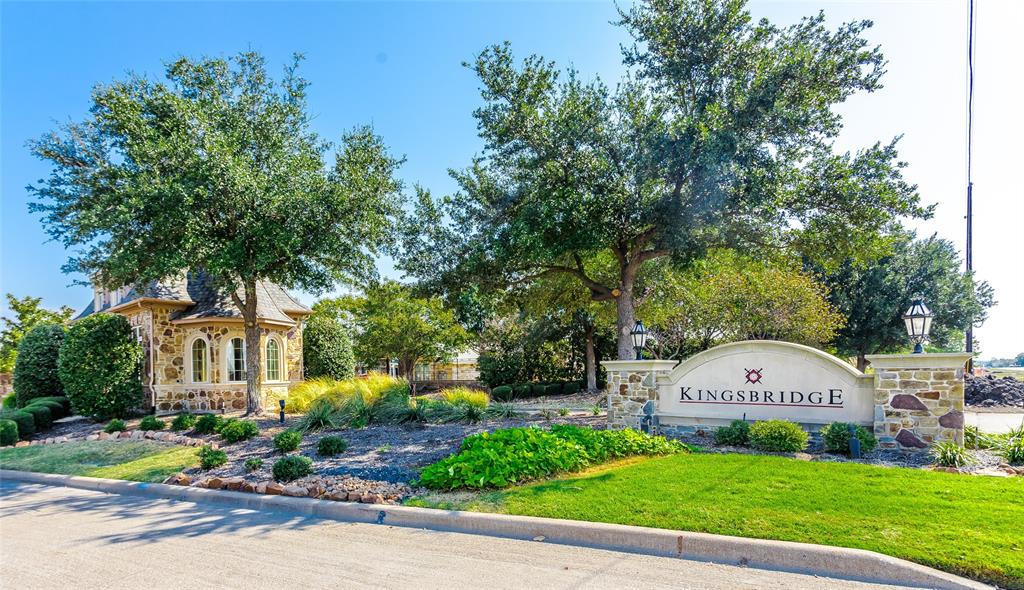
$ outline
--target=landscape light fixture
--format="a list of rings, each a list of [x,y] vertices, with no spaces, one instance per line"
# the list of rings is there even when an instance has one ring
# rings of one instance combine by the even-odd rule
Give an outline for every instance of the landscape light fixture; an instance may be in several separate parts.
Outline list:
[[[646,344],[648,333],[641,320],[637,320],[634,327],[630,333],[632,338],[633,345],[636,352],[636,360],[642,360],[642,352]]]
[[[923,343],[927,341],[932,321],[934,314],[927,308],[922,297],[918,296],[913,299],[911,306],[903,316],[907,331],[911,341],[915,345],[913,353],[918,354],[923,353]]]

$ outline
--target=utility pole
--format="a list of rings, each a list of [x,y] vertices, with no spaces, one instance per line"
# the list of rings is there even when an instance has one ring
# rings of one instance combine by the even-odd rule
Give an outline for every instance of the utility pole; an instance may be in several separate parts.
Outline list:
[[[966,270],[969,275],[973,275],[973,208],[972,157],[973,123],[974,52],[975,12],[975,0],[970,0],[969,7],[968,53],[967,57],[968,71],[967,130],[967,193],[966,216],[966,243],[965,254]],[[968,359],[967,368],[969,373],[973,374],[973,353],[974,349],[973,336],[973,317],[966,330],[966,352],[971,353],[972,357]]]

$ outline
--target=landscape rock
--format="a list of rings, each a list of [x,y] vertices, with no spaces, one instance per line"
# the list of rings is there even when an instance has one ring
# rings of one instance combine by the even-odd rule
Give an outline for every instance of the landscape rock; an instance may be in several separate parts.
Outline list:
[[[244,482],[245,479],[238,477],[223,479],[222,486],[223,489],[232,490],[239,490]]]
[[[892,397],[890,404],[893,409],[911,410],[926,411],[929,409],[920,399],[913,395],[907,394],[898,394]]]
[[[902,428],[894,439],[901,445],[905,447],[922,448],[927,448],[928,444],[923,441],[912,432]]]
[[[982,377],[973,377],[969,375],[965,378],[965,403],[970,406],[987,407],[999,407],[1004,406],[1024,408],[1024,383],[1012,377],[1004,377],[1000,378],[989,375]]]
[[[222,489],[224,482],[221,478],[213,477],[206,480],[206,487],[212,489]]]
[[[262,481],[255,485],[254,492],[258,494],[267,494],[268,482]]]
[[[284,491],[285,487],[277,482],[270,482],[266,484],[265,493],[269,495],[281,495]]]
[[[289,485],[285,486],[282,493],[286,496],[299,497],[305,497],[309,494],[307,488],[301,486],[295,485]]]
[[[87,441],[92,441],[99,440],[100,436],[96,434],[91,434],[93,435],[88,435],[86,438]]]

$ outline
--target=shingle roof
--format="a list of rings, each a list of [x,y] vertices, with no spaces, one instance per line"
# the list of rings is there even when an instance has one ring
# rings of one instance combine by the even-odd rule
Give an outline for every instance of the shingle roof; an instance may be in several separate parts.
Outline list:
[[[121,305],[139,298],[151,298],[193,304],[186,308],[171,315],[171,320],[192,320],[206,318],[241,318],[241,314],[231,299],[230,293],[219,291],[209,276],[202,272],[190,272],[186,277],[152,284],[144,289],[133,289],[117,305]],[[288,314],[309,314],[312,310],[298,301],[278,285],[268,281],[257,282],[257,315],[260,320],[295,323]],[[79,319],[95,312],[94,302],[90,302],[87,307],[74,319]],[[238,295],[245,298],[240,287]],[[110,309],[109,305],[100,310]]]

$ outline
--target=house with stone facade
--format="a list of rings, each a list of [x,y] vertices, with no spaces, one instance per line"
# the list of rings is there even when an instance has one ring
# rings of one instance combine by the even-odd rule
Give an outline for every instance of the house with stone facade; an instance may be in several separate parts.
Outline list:
[[[190,272],[178,278],[141,287],[127,287],[112,291],[94,287],[94,299],[74,320],[99,312],[115,313],[126,317],[145,353],[144,365],[141,369],[146,409],[155,408],[158,413],[188,410],[236,410],[246,408],[246,347],[242,317],[229,294],[218,290],[203,272]],[[313,312],[275,283],[262,282],[257,285],[258,321],[261,328],[262,387],[266,402],[286,396],[290,386],[303,378],[302,334],[305,318]]]

